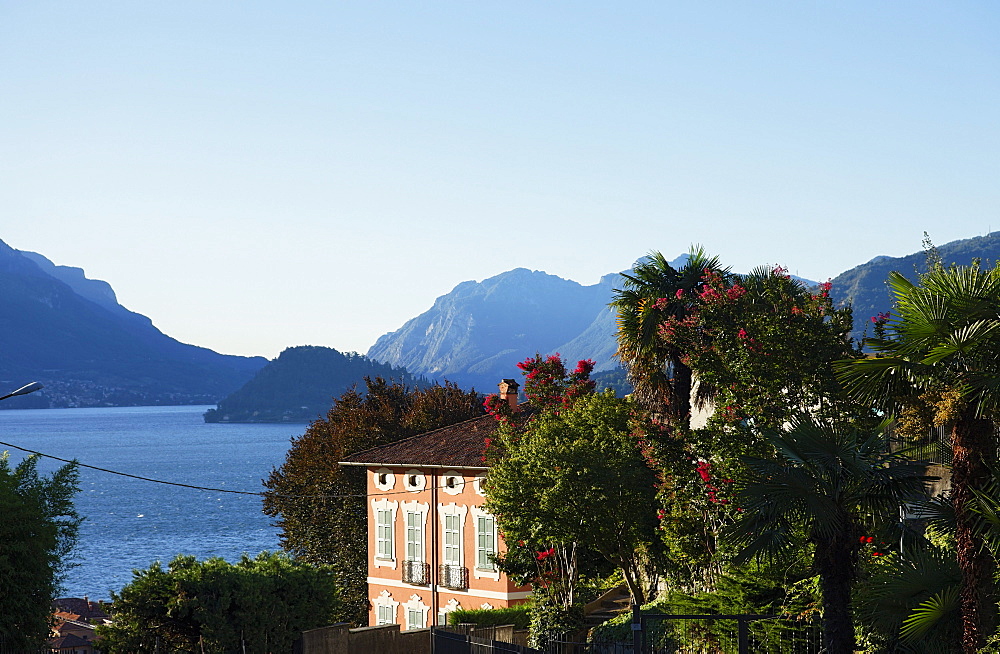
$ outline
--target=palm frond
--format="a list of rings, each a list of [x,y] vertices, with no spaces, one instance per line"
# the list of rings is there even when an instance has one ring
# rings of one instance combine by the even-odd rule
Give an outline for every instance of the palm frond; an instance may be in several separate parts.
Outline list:
[[[936,593],[918,605],[903,622],[900,631],[902,642],[910,644],[918,640],[950,618],[954,618],[958,614],[960,586],[956,585],[947,588]]]

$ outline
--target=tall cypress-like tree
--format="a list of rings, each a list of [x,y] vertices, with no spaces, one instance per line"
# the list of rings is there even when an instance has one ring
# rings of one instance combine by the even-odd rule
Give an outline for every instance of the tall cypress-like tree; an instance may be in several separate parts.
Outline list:
[[[314,421],[302,436],[294,439],[282,465],[272,471],[265,483],[264,513],[277,518],[283,549],[304,561],[333,566],[340,584],[341,610],[340,619],[357,624],[367,623],[367,524],[365,470],[354,467],[342,467],[337,463],[350,454],[399,440],[483,414],[482,399],[475,391],[465,391],[450,383],[415,390],[380,378],[365,378],[365,391],[353,389],[337,399],[325,418]]]

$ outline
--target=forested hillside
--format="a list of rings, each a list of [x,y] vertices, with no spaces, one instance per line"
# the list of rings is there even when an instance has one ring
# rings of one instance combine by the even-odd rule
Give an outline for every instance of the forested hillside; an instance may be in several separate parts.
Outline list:
[[[211,409],[205,415],[206,422],[311,422],[330,409],[334,399],[356,385],[363,387],[365,377],[392,379],[415,388],[423,382],[403,369],[376,362],[358,353],[342,353],[332,348],[312,346],[299,346],[286,349],[277,358],[266,365],[244,386],[219,402],[217,409]]]

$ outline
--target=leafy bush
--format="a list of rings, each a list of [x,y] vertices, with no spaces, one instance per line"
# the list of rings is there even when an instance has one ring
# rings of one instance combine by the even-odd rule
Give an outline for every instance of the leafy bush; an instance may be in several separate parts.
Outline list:
[[[459,609],[448,613],[448,625],[454,625],[470,623],[485,627],[486,626],[514,625],[516,630],[528,629],[530,621],[530,604],[522,604],[516,606],[492,609]]]
[[[117,593],[112,592],[112,624],[97,627],[96,633],[101,639],[101,650],[109,654],[127,654],[140,651],[188,652],[291,651],[293,643],[303,631],[330,624],[338,606],[337,578],[331,567],[306,564],[281,553],[263,552],[254,558],[244,555],[235,565],[217,557],[199,561],[193,556],[178,556],[164,569],[158,561],[145,570],[133,570],[133,580]]]
[[[575,605],[567,609],[562,606],[542,601],[538,601],[531,606],[531,619],[529,627],[529,643],[533,648],[546,649],[551,641],[561,639],[566,636],[571,636],[583,627],[584,623],[583,609],[581,605]]]

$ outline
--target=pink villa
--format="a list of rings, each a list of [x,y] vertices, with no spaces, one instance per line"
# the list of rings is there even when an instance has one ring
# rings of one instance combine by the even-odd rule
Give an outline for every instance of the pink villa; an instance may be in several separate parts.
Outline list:
[[[525,602],[531,587],[514,585],[491,561],[491,555],[507,551],[494,517],[482,509],[484,498],[482,485],[487,469],[483,459],[485,440],[497,430],[497,420],[487,415],[352,455],[340,464],[367,468],[369,625],[398,624],[405,630],[447,624],[447,613],[457,609],[502,608]],[[500,384],[501,397],[516,408],[518,384],[511,379]]]

